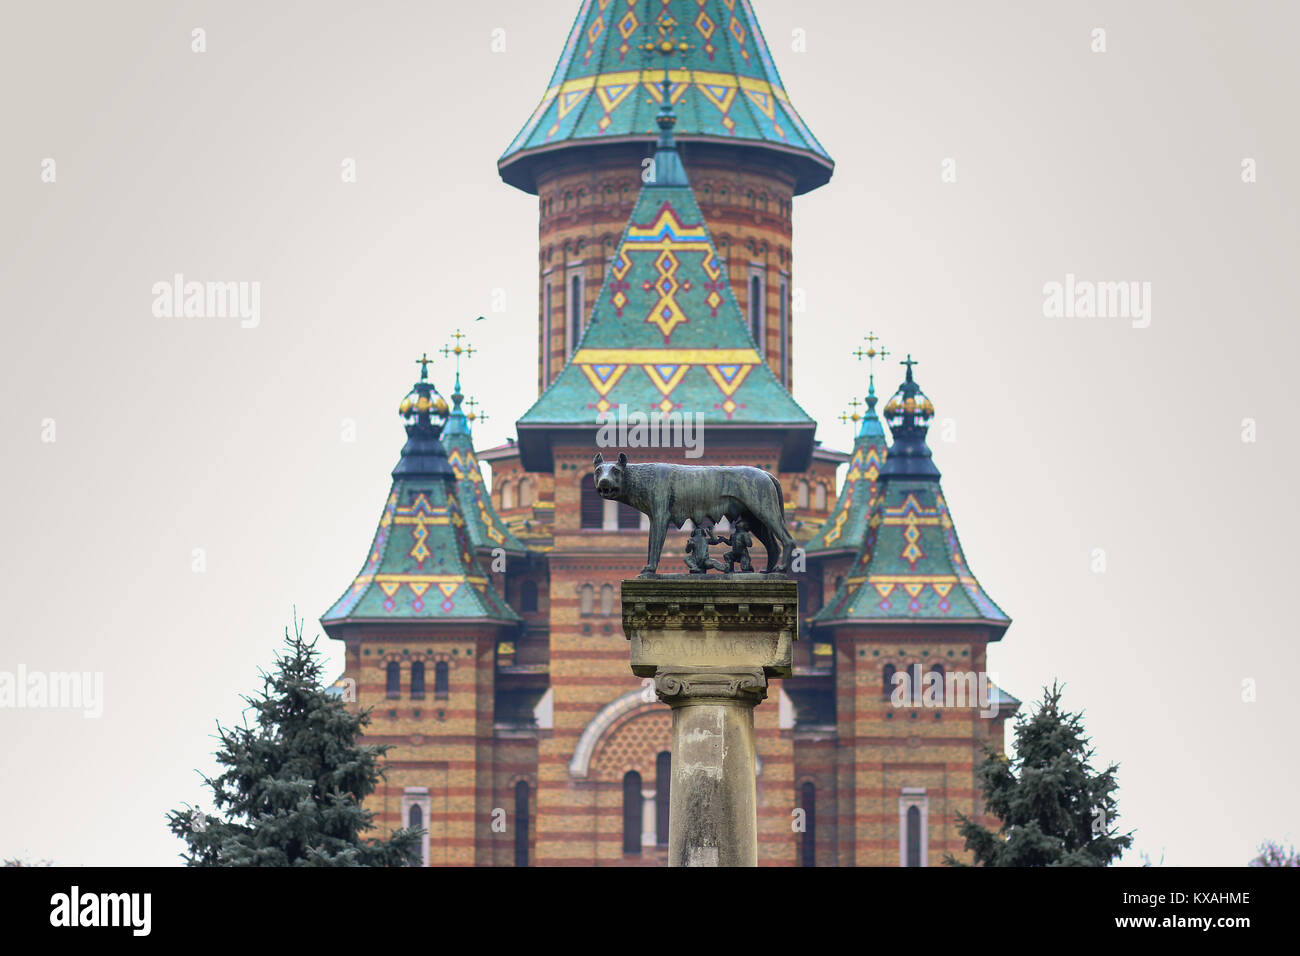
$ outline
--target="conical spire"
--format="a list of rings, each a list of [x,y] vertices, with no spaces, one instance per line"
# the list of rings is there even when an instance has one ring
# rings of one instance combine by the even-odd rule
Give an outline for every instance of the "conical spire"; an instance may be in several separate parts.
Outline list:
[[[419,359],[420,377],[399,407],[408,437],[392,475],[394,480],[367,559],[350,587],[321,619],[325,627],[357,621],[450,619],[515,623],[521,619],[498,595],[475,558],[467,522],[457,498],[457,480],[443,442],[443,431],[451,411],[428,377],[428,354]]]
[[[940,485],[940,476],[924,439],[935,410],[914,380],[912,368],[916,363],[909,357],[902,363],[907,369],[905,380],[884,410],[894,440],[882,469],[865,536],[852,566],[833,598],[813,618],[814,626],[859,621],[945,621],[987,624],[1002,629],[1011,619],[990,599],[968,566]]]
[[[795,174],[795,194],[804,193],[827,182],[835,165],[793,107],[750,5],[732,0],[657,0],[653,5],[632,0],[584,0],[541,102],[497,163],[504,181],[533,194],[537,192],[537,175],[564,147],[586,148],[651,139],[654,132],[653,103],[668,98],[677,106],[677,137],[687,141],[705,141],[763,153]],[[663,66],[654,56],[647,61],[644,39],[657,36],[660,46],[665,38],[656,30],[666,18],[674,22],[670,96],[662,97]]]
[[[554,381],[517,423],[524,467],[541,472],[550,468],[549,438],[556,427],[596,429],[598,417],[624,406],[629,414],[688,415],[703,425],[763,429],[765,434],[780,433],[784,441],[779,470],[804,470],[811,456],[815,422],[793,399],[760,355],[675,150],[675,115],[670,96],[663,97],[659,146],[577,348]]]
[[[868,347],[859,349],[852,354],[868,361],[869,379],[864,412],[857,411],[865,405],[855,397],[849,404],[851,410],[840,415],[840,422],[856,426],[854,442],[843,486],[832,513],[805,547],[807,554],[823,554],[834,551],[852,551],[860,546],[866,532],[868,520],[877,495],[880,472],[888,456],[888,447],[883,426],[875,410],[877,401],[874,385],[874,360],[889,355],[887,351],[876,347],[879,338],[871,331],[865,338]]]
[[[472,431],[473,422],[487,417],[476,411],[477,403],[473,398],[467,400],[462,391],[459,365],[461,357],[470,358],[475,351],[471,345],[461,343],[464,336],[459,330],[453,336],[455,344],[445,347],[444,354],[456,356],[456,369],[451,411],[442,435],[442,440],[456,483],[456,497],[465,520],[471,543],[476,548],[504,548],[509,554],[523,555],[528,549],[515,535],[497,513],[485,486],[481,465],[474,450]]]

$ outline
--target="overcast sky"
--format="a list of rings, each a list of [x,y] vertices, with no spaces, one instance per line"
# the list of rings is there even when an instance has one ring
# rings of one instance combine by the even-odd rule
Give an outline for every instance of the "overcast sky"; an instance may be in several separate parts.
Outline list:
[[[164,811],[206,797],[195,768],[209,770],[214,720],[233,721],[296,608],[314,624],[362,565],[403,436],[395,408],[417,372],[413,360],[481,313],[464,382],[490,414],[478,442],[499,444],[536,393],[536,200],[499,182],[494,163],[542,96],[578,2],[235,2],[10,4],[0,34],[5,129],[0,159],[0,428],[4,429],[1,670],[101,672],[103,714],[0,708],[0,854],[72,864],[168,864],[178,859]],[[835,417],[866,383],[850,352],[872,328],[898,356],[910,351],[938,415],[932,444],[966,554],[987,590],[1015,621],[989,660],[1002,685],[1027,702],[1060,678],[1068,707],[1083,709],[1101,761],[1119,761],[1121,826],[1137,829],[1130,863],[1243,865],[1264,838],[1297,840],[1295,712],[1286,695],[1296,679],[1294,438],[1300,143],[1295,114],[1300,8],[1288,3],[754,2],[792,101],[838,164],[830,185],[795,201],[795,282],[808,308],[795,316],[795,393],[833,448],[852,441]],[[261,283],[260,321],[155,316],[155,282],[190,279]],[[1145,317],[1049,317],[1044,286],[1068,279],[1148,287]],[[885,393],[902,377],[892,364],[878,374]],[[191,51],[193,29],[206,30],[206,53]],[[491,52],[493,29],[504,29],[505,51]]]

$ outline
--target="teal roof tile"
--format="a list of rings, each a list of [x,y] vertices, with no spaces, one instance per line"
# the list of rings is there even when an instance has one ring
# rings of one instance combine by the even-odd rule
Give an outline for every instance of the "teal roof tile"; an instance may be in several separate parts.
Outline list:
[[[832,513],[805,547],[805,551],[810,555],[846,549],[852,551],[860,547],[866,533],[870,516],[878,494],[880,472],[887,458],[888,450],[884,429],[875,411],[876,397],[873,384],[867,396],[867,406],[855,439],[844,484]]]
[[[795,436],[804,459],[810,456],[815,422],[797,403],[760,356],[673,145],[671,113],[661,117],[664,130],[650,180],[643,187],[616,250],[580,342],[563,370],[517,423],[525,455],[529,456],[527,429],[558,426],[597,426],[600,418],[624,405],[628,413],[695,414],[704,426],[782,428]]]
[[[665,14],[677,21],[673,36],[688,46],[669,71],[670,96],[679,120],[678,133],[687,140],[706,140],[768,149],[786,154],[797,170],[796,194],[824,185],[833,171],[833,161],[802,120],[789,99],[748,0],[656,0],[654,5],[636,0],[584,0],[542,100],[498,162],[502,177],[511,184],[534,193],[536,156],[565,146],[653,139],[655,110],[662,102],[663,67],[651,62],[642,45],[657,36],[657,20]]]
[[[452,407],[448,422],[442,433],[442,439],[456,482],[456,496],[472,545],[477,548],[503,548],[507,553],[524,554],[528,549],[514,534],[496,512],[485,484],[480,463],[475,453],[469,420],[462,408],[463,397],[458,377],[452,396]]]
[[[935,620],[984,623],[1005,627],[1011,620],[979,584],[966,559],[925,439],[934,408],[913,380],[910,355],[905,383],[886,405],[885,416],[895,440],[880,471],[879,485],[858,554],[833,598],[813,617],[814,626],[859,621]]]
[[[448,405],[427,380],[427,369],[422,369],[421,379],[400,406],[408,437],[393,473],[394,479],[365,564],[350,586],[320,620],[326,626],[361,621],[488,621],[512,625],[522,620],[499,596],[475,557],[469,524],[457,496],[458,483],[440,435],[449,415]]]

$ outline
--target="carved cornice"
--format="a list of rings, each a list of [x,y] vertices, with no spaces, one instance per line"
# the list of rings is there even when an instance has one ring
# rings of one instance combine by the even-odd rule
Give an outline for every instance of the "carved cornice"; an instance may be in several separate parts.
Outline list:
[[[757,574],[698,576],[688,582],[697,593],[693,594],[683,588],[679,580],[685,576],[662,577],[623,582],[623,623],[625,631],[658,630],[777,631],[796,630],[798,613],[796,593],[791,581],[765,580]]]
[[[675,707],[711,701],[737,701],[755,706],[767,696],[767,681],[762,668],[735,670],[688,668],[683,669],[660,667],[655,675],[655,691],[661,701]]]

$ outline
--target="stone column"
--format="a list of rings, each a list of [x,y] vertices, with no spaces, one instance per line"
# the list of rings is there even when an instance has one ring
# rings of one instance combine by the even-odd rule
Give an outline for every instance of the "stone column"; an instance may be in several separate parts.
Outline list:
[[[670,866],[757,866],[757,829],[753,708],[766,697],[768,678],[791,676],[793,642],[797,635],[797,586],[782,575],[749,574],[711,575],[673,575],[625,580],[622,587],[623,626],[631,647],[631,664],[634,675],[654,678],[657,696],[673,708],[669,854]]]

